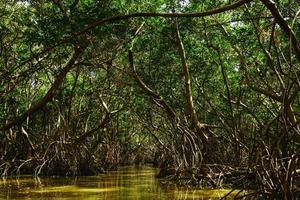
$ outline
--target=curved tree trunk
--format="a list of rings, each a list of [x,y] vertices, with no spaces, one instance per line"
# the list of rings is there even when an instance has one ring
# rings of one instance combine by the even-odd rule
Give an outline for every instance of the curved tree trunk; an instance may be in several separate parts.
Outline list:
[[[194,105],[192,93],[191,82],[189,71],[189,68],[186,60],[186,56],[183,44],[179,32],[177,20],[175,18],[174,23],[176,39],[176,42],[180,56],[181,60],[182,68],[184,76],[185,88],[185,97],[188,109],[188,113],[191,121],[192,123],[192,128],[196,129],[196,130],[200,137],[203,143],[207,143],[208,141],[208,137],[206,133],[205,133],[207,129],[206,125],[199,122]]]

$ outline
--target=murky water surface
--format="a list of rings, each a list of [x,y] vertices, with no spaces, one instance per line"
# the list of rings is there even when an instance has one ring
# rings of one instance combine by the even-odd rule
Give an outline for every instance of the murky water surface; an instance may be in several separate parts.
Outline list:
[[[123,167],[118,170],[97,176],[81,177],[75,177],[69,178],[63,177],[45,177],[37,179],[30,177],[0,179],[0,200],[30,199],[33,200],[41,199],[48,200],[114,200],[143,200],[149,199],[153,200],[160,199],[199,199],[204,200],[213,199],[219,199],[231,190],[208,190],[181,188],[164,188],[155,177],[155,175],[158,171],[157,169],[150,167],[142,167],[138,168],[134,167]]]

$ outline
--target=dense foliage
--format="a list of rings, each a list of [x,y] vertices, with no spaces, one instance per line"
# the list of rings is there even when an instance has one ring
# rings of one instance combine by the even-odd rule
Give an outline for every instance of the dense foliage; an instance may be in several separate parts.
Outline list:
[[[88,175],[126,164],[151,162],[162,168],[160,176],[172,175],[177,179],[188,176],[193,183],[216,187],[225,183],[237,188],[255,188],[255,195],[290,199],[299,197],[300,177],[300,115],[299,80],[300,44],[298,40],[300,36],[299,1],[242,0],[232,1],[161,0],[157,1],[141,0],[105,0],[101,1],[89,0],[1,0],[0,8],[0,171],[3,176],[22,173],[57,175]]]

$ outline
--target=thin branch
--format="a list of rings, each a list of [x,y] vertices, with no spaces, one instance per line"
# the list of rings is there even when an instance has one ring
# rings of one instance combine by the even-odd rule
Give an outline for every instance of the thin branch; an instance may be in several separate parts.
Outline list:
[[[129,50],[128,54],[129,58],[129,62],[132,70],[132,74],[133,78],[138,84],[143,91],[149,96],[151,97],[162,106],[165,110],[170,119],[175,120],[177,119],[176,114],[174,110],[170,107],[160,95],[156,93],[143,82],[138,75],[136,71],[135,64],[134,66],[133,54],[131,50]]]
[[[269,0],[260,0],[268,9],[274,17],[276,21],[279,25],[283,31],[290,40],[291,45],[293,48],[295,52],[296,57],[298,61],[299,63],[300,61],[300,46],[299,42],[291,28],[290,28],[288,24],[284,19],[282,15],[276,6],[276,5],[273,1]]]
[[[9,129],[14,126],[17,125],[21,124],[25,119],[44,107],[48,102],[52,100],[55,94],[55,93],[59,88],[66,76],[69,71],[73,68],[76,61],[80,56],[84,50],[83,48],[79,48],[77,47],[73,55],[66,65],[57,77],[51,87],[45,95],[45,96],[38,101],[35,105],[29,108],[29,109],[19,116],[18,116],[9,123],[0,128],[0,131],[4,131]]]

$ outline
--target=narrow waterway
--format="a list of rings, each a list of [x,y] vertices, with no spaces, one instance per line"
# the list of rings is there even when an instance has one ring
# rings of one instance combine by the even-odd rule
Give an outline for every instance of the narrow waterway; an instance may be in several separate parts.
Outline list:
[[[10,178],[0,180],[0,199],[3,200],[28,199],[35,200],[39,199],[52,200],[111,200],[143,200],[149,199],[153,200],[160,199],[199,199],[203,200],[208,199],[219,199],[226,194],[230,190],[208,190],[181,188],[169,188],[162,187],[158,180],[154,177],[159,170],[151,167],[123,167],[118,170],[97,176],[79,177],[44,177],[36,179],[30,177]]]

